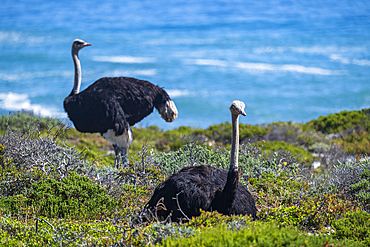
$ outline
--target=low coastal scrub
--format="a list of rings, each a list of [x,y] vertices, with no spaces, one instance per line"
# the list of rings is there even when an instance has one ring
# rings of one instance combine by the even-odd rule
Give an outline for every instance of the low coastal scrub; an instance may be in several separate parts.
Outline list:
[[[334,231],[333,233],[333,237],[339,239],[350,240],[362,243],[365,246],[370,246],[370,214],[363,211],[350,211],[344,215],[344,217],[333,222],[332,226]]]
[[[370,150],[370,109],[364,109],[360,111],[344,111],[326,116],[319,117],[317,120],[313,120],[305,124],[305,127],[308,128],[314,129],[326,135],[331,139],[331,143],[335,143],[343,147],[345,151],[356,156],[364,154],[369,154]]]
[[[107,192],[100,185],[96,184],[91,180],[84,176],[77,175],[75,172],[71,172],[68,176],[59,181],[53,178],[47,178],[32,184],[27,192],[7,197],[0,198],[0,206],[5,214],[18,215],[23,215],[27,214],[32,215],[42,216],[50,218],[76,218],[83,219],[98,218],[102,211],[108,213],[117,206],[119,202],[110,197]]]
[[[302,246],[363,246],[355,242],[343,241],[339,241],[329,235],[317,235],[319,236],[308,235],[297,230],[291,227],[283,227],[276,224],[263,224],[253,223],[238,231],[229,230],[223,225],[219,225],[214,228],[205,230],[190,237],[178,239],[173,237],[168,239],[161,244],[161,246],[222,246]]]
[[[0,117],[0,246],[67,246],[141,246],[152,245],[175,246],[238,246],[242,245],[267,246],[369,246],[370,176],[370,162],[368,156],[370,149],[366,147],[369,134],[369,109],[359,111],[338,113],[302,124],[277,122],[266,125],[240,125],[241,144],[239,152],[240,180],[254,196],[258,210],[257,220],[253,222],[248,216],[225,216],[215,212],[202,212],[201,216],[180,224],[165,224],[154,219],[152,222],[141,223],[138,216],[157,185],[168,176],[186,166],[193,166],[206,164],[220,168],[228,168],[230,154],[231,126],[228,122],[202,129],[186,127],[165,131],[155,127],[133,127],[134,145],[129,150],[130,167],[119,169],[113,167],[114,158],[111,145],[97,134],[82,134],[55,119],[41,118],[21,113]],[[311,167],[312,162],[320,162],[319,170]]]
[[[334,133],[340,133],[349,130],[349,129],[361,127],[368,131],[370,130],[370,109],[365,109],[358,111],[343,111],[339,113],[331,114],[327,116],[322,116],[315,120],[310,121],[305,126],[309,127],[316,129],[314,130],[329,134]]]

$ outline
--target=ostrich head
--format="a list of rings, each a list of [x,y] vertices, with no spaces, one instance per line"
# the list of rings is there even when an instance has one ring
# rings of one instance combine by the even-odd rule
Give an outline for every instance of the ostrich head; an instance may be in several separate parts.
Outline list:
[[[246,114],[244,110],[245,109],[245,105],[242,101],[236,100],[235,99],[232,103],[231,107],[230,105],[230,110],[233,115],[240,115],[240,114],[244,116],[246,116]]]
[[[75,39],[72,46],[72,50],[77,51],[77,52],[81,49],[86,46],[91,46],[91,44],[84,41],[80,39]]]

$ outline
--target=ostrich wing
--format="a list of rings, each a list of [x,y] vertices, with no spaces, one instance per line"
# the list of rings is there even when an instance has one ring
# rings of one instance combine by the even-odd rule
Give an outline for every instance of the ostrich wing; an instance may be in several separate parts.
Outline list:
[[[119,103],[115,100],[115,96],[100,93],[92,91],[84,91],[79,94],[65,98],[64,107],[69,117],[74,124],[77,130],[81,132],[95,133],[98,132],[102,134],[106,132],[109,129],[113,129],[117,136],[123,134],[128,128],[128,124],[126,120],[125,114]]]
[[[128,77],[105,77],[98,80],[87,88],[85,91],[92,91],[107,95],[107,98],[113,96],[125,113],[126,120],[130,126],[132,126],[153,112],[155,103],[162,104],[170,98],[165,91],[159,87],[147,81],[137,79]]]

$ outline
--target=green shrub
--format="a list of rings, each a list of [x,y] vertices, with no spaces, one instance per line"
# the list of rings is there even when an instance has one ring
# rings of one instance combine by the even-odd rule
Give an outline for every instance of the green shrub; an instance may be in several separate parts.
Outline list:
[[[46,131],[53,127],[57,127],[60,128],[66,125],[56,119],[50,118],[49,117],[43,118],[33,115],[27,113],[23,113],[19,112],[19,113],[9,115],[9,116],[6,115],[0,116],[0,133],[4,133],[6,130],[10,130],[15,131],[24,132],[29,130],[30,126],[36,127],[40,131]]]
[[[221,147],[212,149],[208,147],[199,145],[195,143],[190,143],[185,145],[175,152],[163,153],[157,157],[156,162],[164,173],[168,175],[176,172],[186,166],[211,165],[220,168],[228,169],[230,160],[230,150]],[[279,150],[269,155],[263,155],[259,149],[254,145],[248,144],[240,146],[239,155],[239,169],[241,173],[241,181],[247,181],[249,177],[260,177],[263,173],[268,172],[275,174],[285,171],[293,174],[299,166],[299,163],[294,159],[290,153],[283,150]]]
[[[325,227],[331,224],[336,219],[349,210],[353,210],[356,208],[354,204],[348,201],[342,199],[335,195],[322,195],[318,197],[303,196],[292,205],[281,205],[280,207],[272,208],[267,212],[264,220],[277,222],[282,225],[296,226],[300,229],[313,230],[321,232],[325,232],[326,231]]]
[[[303,148],[293,144],[289,144],[285,142],[281,141],[272,141],[268,142],[262,141],[256,142],[256,146],[260,148],[262,152],[263,151],[264,151],[268,154],[275,151],[283,150],[287,151],[293,155],[297,160],[299,163],[303,163],[310,164],[314,161],[314,158],[311,153],[306,150]]]
[[[345,214],[344,218],[336,220],[332,223],[332,227],[334,230],[333,237],[340,239],[348,240],[352,240],[363,243],[366,246],[370,246],[370,214],[363,211],[352,211],[354,212],[349,212]]]
[[[227,122],[226,122],[216,125],[212,125],[208,127],[208,128],[204,130],[204,135],[213,140],[217,143],[219,143],[225,146],[229,145],[231,144],[231,140],[232,130],[231,123]],[[269,128],[265,126],[252,125],[244,124],[239,123],[239,129],[240,138],[241,142],[245,142],[247,141],[254,136],[261,137],[269,132]]]
[[[85,165],[82,155],[73,148],[66,147],[58,141],[59,135],[64,129],[59,129],[58,133],[52,134],[49,129],[45,135],[41,135],[37,125],[31,124],[25,132],[14,131],[10,130],[0,136],[0,196],[10,196],[22,193],[29,189],[31,184],[48,177],[58,180],[65,176],[72,170],[81,171],[83,165]]]
[[[361,155],[366,154],[370,155],[370,132],[365,130],[359,129],[361,130],[356,131],[354,130],[350,132],[350,134],[334,140],[334,142],[343,147],[347,153],[353,154],[356,155]]]
[[[298,226],[299,226],[310,216],[314,214],[317,207],[307,208],[296,206],[290,206],[288,207],[275,208],[270,211],[270,215],[266,218],[269,220],[274,220],[278,222],[283,225]]]
[[[135,140],[132,146],[130,146],[130,150],[137,152],[140,150],[143,143],[147,143],[152,146],[158,151],[163,152],[175,151],[182,147],[184,143],[183,140],[186,136],[198,139],[197,136],[201,136],[203,131],[192,127],[181,126],[178,128],[164,131],[156,126],[151,126],[146,128],[138,127],[131,127],[133,134]]]
[[[254,193],[254,198],[256,198],[256,203],[260,209],[257,215],[261,221],[275,221],[282,225],[294,226],[303,229],[317,230],[321,231],[335,219],[340,218],[346,211],[356,209],[355,204],[349,200],[342,199],[341,195],[334,194],[329,194],[329,191],[321,191],[315,194],[310,186],[312,181],[309,181],[299,174],[280,172],[281,174],[265,173],[259,178],[250,178],[251,190],[253,189]]]
[[[70,176],[63,178],[60,182],[54,179],[50,178],[32,184],[31,188],[26,195],[21,194],[0,199],[0,206],[9,213],[17,214],[22,213],[33,213],[37,216],[68,218],[98,218],[104,213],[109,213],[118,203],[108,196],[105,190],[86,177],[78,175],[71,171]]]
[[[323,184],[326,189],[334,188],[333,192],[340,193],[344,196],[350,200],[356,201],[361,208],[370,213],[370,160],[366,157],[365,159],[352,162],[340,163],[332,169],[328,175],[327,181]]]
[[[176,172],[186,166],[194,166],[206,164],[207,165],[213,165],[217,167],[228,168],[230,160],[230,155],[228,150],[222,149],[210,149],[204,146],[198,145],[195,143],[189,143],[180,148],[176,151],[172,151],[168,153],[164,153],[160,154],[156,161],[159,163],[160,168],[164,173],[168,175]]]
[[[150,236],[150,240],[153,245],[156,245],[160,243],[166,239],[173,236],[184,237],[188,237],[195,234],[198,231],[191,228],[182,225],[174,224],[166,224],[154,223],[150,225],[150,226],[143,229],[145,233],[146,236]],[[146,243],[145,245],[147,246],[150,244]]]
[[[370,130],[370,109],[365,109],[358,111],[342,111],[342,112],[319,117],[317,120],[312,120],[305,125],[312,126],[316,131],[320,131],[324,133],[338,133],[346,130],[357,125],[362,126],[368,131]]]
[[[227,216],[221,214],[216,211],[211,212],[207,211],[203,211],[201,208],[201,215],[197,217],[193,217],[186,223],[185,224],[186,226],[195,230],[210,228],[225,224],[226,225],[230,228],[235,228],[235,227],[239,229],[243,226],[249,224],[252,220],[250,216],[237,215],[233,215]]]
[[[36,247],[41,246],[139,246],[138,243],[143,246],[145,244],[140,244],[141,236],[134,235],[135,230],[118,223],[114,223],[110,220],[96,221],[77,221],[69,219],[51,219],[43,218],[20,220],[7,217],[0,217],[0,246],[32,246]]]
[[[355,194],[356,201],[360,203],[364,208],[369,210],[370,208],[370,169],[365,169],[360,175],[361,179],[363,179],[358,182],[350,185],[350,191]]]
[[[323,234],[318,236],[312,235],[310,236],[296,230],[296,229],[288,227],[281,227],[275,224],[266,224],[252,223],[238,231],[228,230],[225,225],[221,225],[214,228],[203,230],[202,232],[186,238],[168,238],[162,242],[161,246],[200,246],[198,247],[207,246],[226,246],[230,247],[235,246],[311,246],[344,246],[342,243],[328,235]],[[344,242],[345,246],[360,246],[362,245],[354,242]]]
[[[307,185],[301,180],[301,176],[296,175],[285,172],[281,172],[278,174],[274,174],[270,172],[267,172],[262,174],[261,178],[250,178],[249,181],[257,195],[259,199],[258,204],[265,209],[270,208],[277,208],[283,205],[292,205],[297,202],[300,194],[307,190]],[[262,214],[264,210],[262,210],[261,213]]]
[[[24,192],[25,188],[29,188],[33,182],[37,181],[46,177],[46,174],[38,167],[30,167],[26,169],[19,168],[19,166],[13,162],[13,160],[5,155],[4,156],[5,151],[5,147],[0,144],[0,196],[11,196],[19,194]]]

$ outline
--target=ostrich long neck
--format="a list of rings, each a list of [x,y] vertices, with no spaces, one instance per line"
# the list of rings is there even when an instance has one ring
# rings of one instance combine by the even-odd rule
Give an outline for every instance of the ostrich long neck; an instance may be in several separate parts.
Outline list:
[[[238,160],[239,142],[239,115],[233,114],[232,115],[232,143],[231,150],[230,167],[230,171],[236,169],[237,171],[238,167]]]
[[[74,49],[72,49],[72,56],[74,64],[75,70],[74,81],[74,85],[73,89],[71,93],[71,95],[78,94],[80,90],[81,82],[81,76],[82,78],[81,71],[81,66],[80,61],[78,55],[78,50]]]
[[[232,129],[233,131],[231,153],[230,164],[229,170],[227,174],[227,178],[226,183],[222,191],[217,192],[216,195],[211,204],[211,208],[223,214],[229,214],[229,210],[230,210],[234,201],[239,180],[238,173],[238,160],[239,138],[239,131],[238,120],[239,116],[232,113]]]

